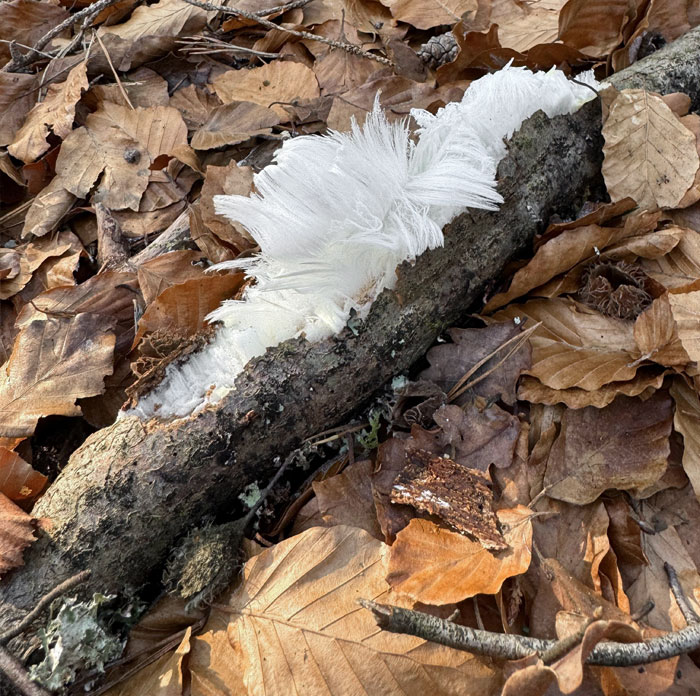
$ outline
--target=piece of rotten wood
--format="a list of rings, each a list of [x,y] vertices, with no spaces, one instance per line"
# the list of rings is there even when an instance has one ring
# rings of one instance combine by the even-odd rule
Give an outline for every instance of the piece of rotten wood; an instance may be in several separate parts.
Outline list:
[[[395,374],[404,370],[421,356],[444,328],[458,321],[499,275],[505,263],[524,249],[553,213],[570,215],[601,181],[600,105],[594,100],[573,116],[548,119],[538,112],[512,140],[509,152],[499,167],[499,189],[506,201],[498,212],[472,211],[461,216],[446,228],[446,246],[424,254],[413,264],[403,264],[395,291],[385,291],[375,303],[367,320],[354,332],[347,330],[323,342],[310,344],[300,339],[288,341],[250,363],[237,381],[237,390],[216,406],[188,419],[164,422],[126,418],[90,436],[36,506],[33,514],[51,519],[53,527],[25,552],[25,565],[11,572],[0,584],[0,631],[6,630],[54,586],[84,568],[93,570],[85,591],[109,592],[140,585],[158,570],[176,539],[206,516],[228,509],[242,489],[254,481],[264,486],[286,454],[307,437],[343,421]],[[672,62],[659,87],[665,91],[687,90],[695,100],[700,94],[700,28],[642,63],[616,78],[617,85],[638,86],[644,73],[647,87],[654,86],[655,61]]]

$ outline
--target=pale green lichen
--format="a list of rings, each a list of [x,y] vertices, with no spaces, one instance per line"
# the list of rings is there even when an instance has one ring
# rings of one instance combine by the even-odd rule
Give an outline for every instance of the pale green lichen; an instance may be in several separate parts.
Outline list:
[[[112,634],[98,617],[99,607],[115,597],[95,593],[89,602],[79,602],[75,597],[62,600],[60,608],[45,628],[37,631],[42,642],[45,656],[42,662],[31,667],[30,677],[52,691],[61,689],[73,681],[79,669],[96,669],[100,672],[104,671],[104,663],[120,657],[125,642]]]

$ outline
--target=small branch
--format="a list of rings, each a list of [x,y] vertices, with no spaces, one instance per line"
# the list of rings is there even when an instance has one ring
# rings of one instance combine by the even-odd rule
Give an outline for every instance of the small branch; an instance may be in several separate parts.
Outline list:
[[[31,50],[23,56],[12,60],[4,66],[0,72],[15,72],[28,66],[43,56],[40,52],[51,40],[80,20],[94,17],[107,7],[117,3],[120,0],[100,0],[90,5],[77,13],[71,14],[68,18],[48,32],[36,42]]]
[[[551,665],[581,643],[589,626],[595,621],[602,617],[602,608],[597,606],[593,617],[587,618],[576,632],[557,641],[549,648],[540,655],[542,662],[546,665]]]
[[[8,651],[4,647],[0,646],[0,672],[4,673],[24,696],[51,696],[49,692],[30,679],[29,675],[21,662]]]
[[[87,581],[91,574],[91,570],[84,570],[56,586],[39,600],[33,610],[28,613],[17,625],[1,634],[0,635],[0,645],[4,644],[21,633],[28,628],[35,619],[50,605],[53,600],[75,587]]]
[[[184,0],[189,4],[207,10],[247,18],[269,29],[276,30],[296,37],[323,43],[332,47],[341,49],[353,54],[367,58],[388,66],[393,66],[393,62],[384,57],[372,54],[355,45],[337,41],[308,32],[294,30],[280,26],[260,15],[238,9],[223,6],[197,0]]]
[[[700,618],[689,603],[683,591],[675,568],[669,563],[665,561],[664,567],[668,576],[670,586],[675,599],[682,614],[685,620],[689,626],[700,623]]]
[[[503,660],[516,660],[535,653],[543,654],[558,642],[511,634],[501,634],[478,630],[452,623],[424,613],[377,603],[367,600],[359,600],[361,605],[372,612],[379,627],[390,632],[413,635],[437,643],[476,654]],[[683,629],[642,642],[634,643],[603,642],[598,644],[587,659],[587,664],[604,666],[621,667],[647,664],[689,653],[700,647],[700,624],[694,624]]]

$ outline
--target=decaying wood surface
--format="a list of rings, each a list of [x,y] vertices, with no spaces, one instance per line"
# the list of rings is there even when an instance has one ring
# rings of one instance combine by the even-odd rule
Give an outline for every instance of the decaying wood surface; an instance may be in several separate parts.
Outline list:
[[[176,539],[206,516],[226,509],[249,482],[265,483],[281,459],[303,439],[340,422],[370,398],[379,386],[420,358],[443,329],[459,320],[498,276],[507,261],[522,251],[553,213],[572,214],[592,190],[601,188],[600,104],[594,100],[573,116],[548,120],[541,112],[528,121],[512,141],[509,153],[499,167],[500,190],[506,201],[497,213],[477,211],[462,215],[446,229],[446,247],[422,255],[414,265],[402,265],[396,290],[384,292],[356,333],[347,329],[338,336],[313,345],[299,339],[286,342],[251,363],[237,381],[237,390],[217,406],[189,419],[166,422],[125,419],[94,434],[83,444],[34,510],[36,516],[50,518],[54,527],[25,552],[25,564],[0,582],[0,632],[7,629],[55,585],[84,568],[93,570],[85,591],[121,591],[125,586],[138,587],[158,570]],[[690,93],[696,107],[700,100],[700,30],[694,30],[671,46],[615,76],[614,85]]]

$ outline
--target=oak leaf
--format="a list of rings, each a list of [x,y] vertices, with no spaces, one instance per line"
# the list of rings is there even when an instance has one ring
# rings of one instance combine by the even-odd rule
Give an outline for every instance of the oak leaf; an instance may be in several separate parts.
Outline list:
[[[12,569],[23,565],[22,554],[24,549],[35,541],[33,518],[22,510],[5,495],[0,492],[0,576]]]
[[[17,453],[6,448],[0,446],[0,492],[11,500],[16,501],[30,500],[34,498],[42,491],[48,480],[46,476],[33,469],[31,465],[21,458]]]

